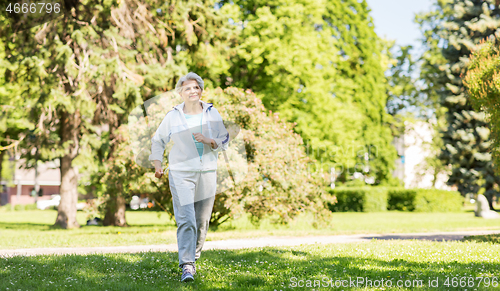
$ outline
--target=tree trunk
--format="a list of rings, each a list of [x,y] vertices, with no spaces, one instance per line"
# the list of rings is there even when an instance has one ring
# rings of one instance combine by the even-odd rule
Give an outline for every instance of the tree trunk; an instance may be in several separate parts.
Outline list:
[[[103,222],[103,226],[119,226],[124,227],[128,226],[125,215],[126,207],[125,203],[126,201],[122,194],[123,192],[121,183],[119,184],[110,192],[108,200],[105,207],[105,216]],[[117,143],[113,143],[109,150],[108,159],[110,159],[116,152]],[[110,139],[113,140],[118,137],[113,133],[117,127],[115,122],[115,126],[110,125]]]
[[[108,200],[106,204],[106,212],[104,220],[102,225],[109,226],[119,226],[124,227],[129,225],[126,222],[125,213],[126,207],[125,202],[125,198],[118,194],[112,194]]]
[[[5,188],[3,184],[1,184],[2,180],[3,182],[2,171],[2,167],[4,158],[5,150],[1,151],[0,152],[0,206],[1,206],[7,203],[7,202],[6,196],[4,196],[4,192],[6,189],[6,185]]]
[[[0,150],[0,182],[1,182],[3,178],[2,175],[2,168],[3,162],[5,151],[6,150],[2,150],[1,152]],[[3,187],[1,185],[0,187],[0,193],[4,192],[3,191]]]
[[[78,155],[79,143],[79,128],[80,116],[77,110],[73,115],[66,112],[61,112],[61,139],[62,145],[69,141],[69,146],[61,160],[60,167],[61,179],[60,194],[61,198],[58,210],[58,215],[55,224],[65,229],[80,227],[76,219],[78,194],[77,190],[78,182],[78,168],[72,165],[74,158]]]
[[[76,208],[78,197],[77,189],[78,181],[78,169],[71,166],[72,158],[67,155],[61,159],[60,173],[61,171],[61,182],[60,193],[61,197],[60,204],[58,208],[58,215],[55,224],[60,226],[66,229],[80,227],[76,219],[77,208]]]

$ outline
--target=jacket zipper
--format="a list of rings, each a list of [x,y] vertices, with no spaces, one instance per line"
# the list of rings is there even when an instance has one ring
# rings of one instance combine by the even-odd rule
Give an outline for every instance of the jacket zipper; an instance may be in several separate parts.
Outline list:
[[[189,127],[187,125],[187,121],[185,117],[183,112],[181,112],[177,107],[173,107],[181,114],[185,124],[189,131]],[[200,173],[203,170],[202,167],[203,166],[202,162],[202,158],[200,156]],[[195,142],[194,141],[192,137],[191,139],[195,149],[195,152],[198,153]],[[202,113],[203,113],[207,110],[203,109]],[[202,122],[203,120],[203,114],[202,116]],[[208,107],[207,108],[208,110]],[[210,136],[210,133],[209,134]]]

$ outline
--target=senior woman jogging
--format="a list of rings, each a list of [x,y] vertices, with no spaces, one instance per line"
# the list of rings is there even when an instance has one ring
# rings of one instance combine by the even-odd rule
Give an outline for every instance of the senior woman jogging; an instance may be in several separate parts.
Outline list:
[[[176,86],[176,90],[181,96],[184,102],[174,107],[166,115],[152,138],[152,153],[148,159],[154,162],[155,170],[155,177],[160,178],[164,175],[161,165],[166,144],[170,141],[175,142],[168,156],[170,188],[177,227],[177,235],[179,266],[183,270],[181,281],[193,281],[196,273],[195,261],[200,257],[202,248],[205,241],[215,197],[217,180],[216,175],[218,152],[227,149],[229,141],[229,135],[216,108],[211,104],[200,100],[204,87],[204,83],[201,77],[191,71],[185,76],[181,77]]]

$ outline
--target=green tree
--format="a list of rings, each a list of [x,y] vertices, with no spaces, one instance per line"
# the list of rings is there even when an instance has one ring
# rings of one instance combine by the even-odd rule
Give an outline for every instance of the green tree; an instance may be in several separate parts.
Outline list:
[[[331,197],[324,191],[325,183],[318,177],[310,174],[308,165],[314,162],[306,155],[301,137],[293,131],[294,125],[280,120],[278,113],[270,114],[252,91],[231,87],[224,89],[206,90],[203,97],[205,101],[214,103],[226,123],[229,133],[232,120],[241,129],[236,140],[231,141],[230,149],[224,153],[229,157],[227,164],[223,153],[219,153],[218,166],[218,188],[225,190],[216,195],[211,221],[212,227],[216,227],[225,222],[244,213],[249,213],[254,223],[265,217],[271,217],[281,223],[286,223],[299,214],[307,211],[316,215],[317,219],[316,223],[322,223],[328,216],[327,202],[333,202]],[[146,131],[145,122],[140,121],[121,126],[117,153],[109,163],[109,170],[104,179],[107,190],[119,189],[129,196],[143,194],[147,194],[173,217],[172,198],[169,187],[168,175],[160,179],[155,178],[153,172],[138,166],[134,159],[141,158],[132,156],[135,139],[130,135]],[[149,106],[148,113],[149,123],[158,114],[160,122],[165,113],[165,108],[153,109]],[[235,154],[241,150],[243,155]],[[158,106],[164,106],[161,101]],[[147,159],[148,155],[141,157]],[[143,140],[138,144],[144,144]]]
[[[172,89],[180,75],[187,73],[189,65],[203,68],[213,76],[223,69],[226,58],[224,52],[213,49],[218,46],[225,47],[223,40],[228,39],[227,33],[208,33],[206,27],[224,27],[221,15],[213,12],[213,2],[189,1],[175,5],[156,1],[140,2],[132,0],[99,2],[78,2],[75,7],[65,7],[67,13],[62,17],[37,27],[22,31],[8,31],[2,35],[8,44],[7,61],[16,68],[12,70],[15,83],[23,86],[23,95],[34,104],[30,111],[30,120],[38,125],[35,130],[37,145],[43,160],[60,158],[61,178],[61,199],[56,224],[66,228],[76,227],[76,209],[78,182],[82,172],[93,171],[106,171],[106,161],[112,158],[116,147],[115,132],[126,120],[129,111],[145,100],[163,91]],[[104,220],[108,225],[125,225],[124,210],[125,204],[118,191],[109,194],[109,214]],[[211,71],[213,64],[206,61],[223,64]],[[97,162],[94,153],[95,149],[100,149]],[[13,28],[8,22],[6,28]]]
[[[411,45],[399,47],[391,43],[388,48],[388,55],[392,61],[386,74],[388,79],[387,86],[387,95],[388,95],[386,107],[389,114],[394,117],[400,115],[401,117],[406,116],[416,118],[428,118],[434,108],[433,99],[429,99],[425,93],[424,84],[419,80],[418,71],[419,73],[418,60],[415,56],[414,49]]]
[[[29,113],[26,109],[32,108],[32,100],[27,100],[22,94],[21,85],[14,82],[15,78],[11,73],[18,65],[6,61],[7,56],[9,49],[6,53],[6,43],[0,41],[0,182],[3,179],[7,181],[12,177],[14,169],[12,162],[16,154],[22,147],[26,143],[27,131],[34,128],[34,124],[29,121]],[[4,15],[0,15],[0,26],[7,26],[8,20]],[[3,190],[0,185],[0,192]]]
[[[363,172],[367,165],[365,154],[369,157],[369,174],[378,183],[391,182],[396,153],[391,144],[392,136],[387,124],[389,118],[385,110],[386,99],[384,70],[388,62],[381,52],[383,46],[374,31],[366,1],[304,1],[290,0],[266,1],[256,0],[252,1],[230,1],[240,11],[234,14],[234,22],[241,30],[232,65],[222,86],[233,86],[252,89],[262,100],[267,109],[278,112],[286,121],[298,123],[294,130],[304,139],[310,155],[318,159],[317,168],[326,170],[337,165],[343,169],[341,179],[347,180],[354,171]]]
[[[19,87],[12,83],[12,76],[8,73],[14,68],[9,63],[5,61],[5,48],[4,43],[0,43],[0,182],[5,177],[1,173],[10,173],[9,169],[2,169],[5,167],[10,167],[8,159],[14,156],[16,149],[19,149],[21,143],[26,136],[26,129],[33,128],[33,124],[28,121],[28,116],[25,110],[20,109],[30,105],[25,102],[20,93]],[[0,186],[0,191],[4,190]]]
[[[447,0],[436,0],[433,11],[418,16],[417,19],[424,32],[424,44],[427,50],[423,57],[424,61],[422,75],[426,81],[427,87],[435,96],[439,96],[440,107],[438,112],[446,112],[447,128],[442,129],[443,148],[440,157],[445,165],[451,164],[452,171],[447,184],[457,186],[462,195],[482,193],[488,198],[491,210],[493,209],[492,200],[496,192],[494,185],[500,181],[499,176],[494,173],[491,154],[492,144],[484,113],[476,111],[467,97],[462,78],[467,69],[467,58],[476,45],[485,38],[494,34],[500,26],[498,3],[492,0],[477,0],[469,1]]]
[[[464,79],[464,84],[468,91],[470,100],[475,109],[479,111],[485,111],[487,114],[487,120],[491,132],[491,136],[494,142],[492,146],[492,151],[494,155],[497,175],[500,173],[500,103],[498,84],[500,80],[498,73],[500,66],[500,51],[498,47],[499,39],[500,34],[496,33],[495,37],[484,43],[479,45],[477,49],[471,55],[466,76]]]
[[[188,1],[174,5],[172,4],[151,2],[149,7],[158,7],[156,16],[145,10],[149,24],[140,19],[133,23],[123,23],[117,22],[111,23],[122,30],[122,26],[128,26],[129,33],[135,32],[135,41],[129,46],[124,46],[124,52],[130,56],[128,64],[135,64],[134,72],[140,76],[144,82],[139,87],[142,100],[146,100],[164,91],[173,89],[178,78],[189,71],[194,70],[206,77],[208,87],[213,83],[212,79],[217,80],[219,74],[225,70],[227,60],[225,48],[231,37],[231,28],[221,10],[217,11],[213,9],[213,2],[193,1]],[[104,225],[126,225],[125,214],[125,206],[127,189],[120,189],[110,184],[116,178],[123,177],[122,173],[113,173],[102,176],[102,172],[107,173],[112,170],[113,165],[112,161],[115,147],[119,145],[115,138],[121,139],[116,135],[111,134],[102,145],[99,151],[104,162],[97,173],[98,179],[94,180],[98,185],[105,186],[99,190],[108,197],[104,220]],[[124,108],[119,114],[119,118],[110,126],[110,133],[127,122],[127,118],[130,111],[138,103],[130,103],[130,107]],[[133,10],[125,10],[121,7],[116,13],[123,14],[121,19],[133,19]],[[142,54],[138,56],[129,52],[131,48]]]

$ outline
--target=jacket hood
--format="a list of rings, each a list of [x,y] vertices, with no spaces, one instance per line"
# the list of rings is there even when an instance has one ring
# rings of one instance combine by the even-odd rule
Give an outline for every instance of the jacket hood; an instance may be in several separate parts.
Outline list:
[[[208,103],[201,100],[200,99],[200,103],[202,104],[203,111],[206,112],[212,107],[213,107],[213,103]],[[182,112],[184,111],[182,110],[185,104],[185,102],[182,102],[182,103],[178,105],[173,107],[175,109]]]

